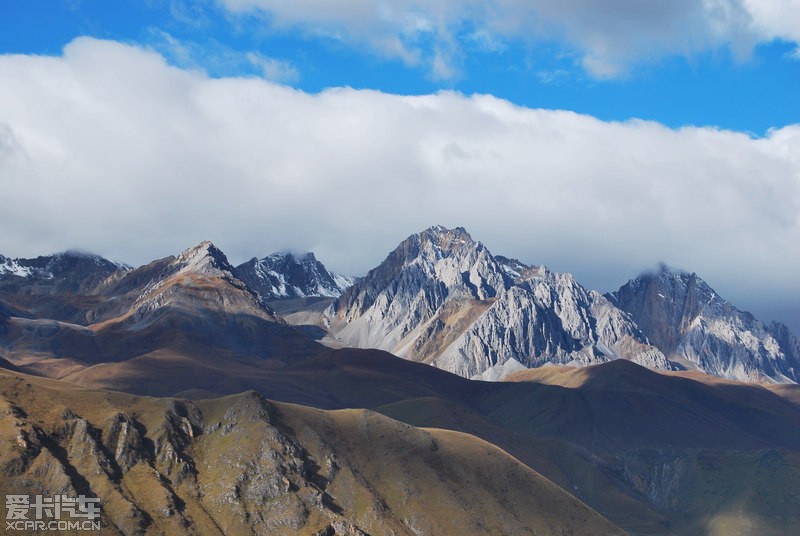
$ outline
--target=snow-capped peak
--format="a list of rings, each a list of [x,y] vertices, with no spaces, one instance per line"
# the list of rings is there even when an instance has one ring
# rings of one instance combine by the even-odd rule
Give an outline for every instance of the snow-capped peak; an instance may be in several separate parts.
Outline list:
[[[0,275],[6,275],[4,274],[14,275],[20,277],[28,277],[32,272],[32,268],[19,263],[19,259],[13,259],[0,255]]]
[[[93,274],[102,277],[120,270],[132,270],[130,266],[121,263],[110,261],[98,255],[74,249],[45,256],[40,256],[32,259],[20,258],[13,259],[0,255],[0,276],[14,276],[41,279],[79,279],[83,276]]]
[[[247,283],[250,288],[258,292],[264,300],[304,297],[338,297],[345,289],[353,284],[354,278],[330,272],[316,257],[312,252],[297,254],[286,252],[277,252],[260,259],[254,258],[235,268],[235,275]]]

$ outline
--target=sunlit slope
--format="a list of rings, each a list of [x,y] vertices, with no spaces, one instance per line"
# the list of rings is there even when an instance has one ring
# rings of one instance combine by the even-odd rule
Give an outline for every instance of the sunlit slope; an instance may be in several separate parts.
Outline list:
[[[616,527],[574,497],[490,443],[462,433],[415,428],[366,410],[327,411],[271,402],[254,392],[195,402],[177,399],[143,397],[85,389],[62,382],[0,371],[0,472],[0,493],[90,495],[102,498],[104,534],[405,534],[623,534]]]

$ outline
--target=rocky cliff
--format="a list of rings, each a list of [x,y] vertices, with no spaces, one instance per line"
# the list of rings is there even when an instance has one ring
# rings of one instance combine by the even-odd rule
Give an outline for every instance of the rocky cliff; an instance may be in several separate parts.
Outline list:
[[[620,358],[629,359],[654,368],[670,368],[661,352],[647,344],[647,340],[625,314],[598,293],[586,290],[569,274],[558,274],[541,267],[531,267],[513,259],[493,256],[484,245],[473,240],[463,228],[449,229],[437,226],[411,236],[390,253],[385,261],[347,291],[332,306],[329,313],[330,332],[344,345],[385,349],[408,359],[426,362],[463,376],[490,379],[502,376],[506,364],[528,367],[555,364],[589,365]]]
[[[765,325],[749,313],[740,310],[719,295],[697,274],[674,270],[663,264],[656,272],[643,274],[627,283],[608,297],[611,302],[628,312],[652,343],[671,359],[684,368],[695,369],[717,376],[744,381],[758,381],[797,382],[800,378],[800,363],[797,338],[782,324]]]

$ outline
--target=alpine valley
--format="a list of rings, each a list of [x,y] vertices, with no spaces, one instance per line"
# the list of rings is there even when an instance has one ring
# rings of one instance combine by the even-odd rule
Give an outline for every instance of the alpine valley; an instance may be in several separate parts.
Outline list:
[[[763,323],[725,300],[697,275],[660,266],[607,294],[584,288],[573,276],[494,254],[462,229],[436,226],[410,236],[361,279],[334,274],[311,254],[276,253],[235,266],[210,241],[136,268],[77,251],[29,259],[0,259],[0,487],[7,494],[84,495],[101,498],[103,534],[188,534],[421,535],[480,534],[784,535],[795,532],[800,523],[800,343],[786,325]]]

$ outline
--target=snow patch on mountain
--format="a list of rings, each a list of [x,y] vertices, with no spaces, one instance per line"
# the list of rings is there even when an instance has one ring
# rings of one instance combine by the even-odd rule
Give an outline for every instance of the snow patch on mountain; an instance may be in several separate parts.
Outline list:
[[[32,267],[21,264],[18,259],[12,259],[0,255],[0,275],[13,275],[19,277],[29,277],[33,272]]]
[[[111,261],[100,256],[75,250],[67,251],[45,256],[40,256],[32,259],[18,258],[10,258],[0,255],[0,276],[33,277],[40,279],[52,279],[61,277],[75,271],[104,273],[109,274],[119,270],[127,271],[132,268],[127,265]]]
[[[354,283],[354,278],[331,272],[310,252],[302,255],[297,255],[290,253],[274,253],[261,259],[254,258],[236,267],[235,274],[251,288],[260,294],[265,301],[284,298],[325,297],[335,298],[341,295],[343,291]]]

